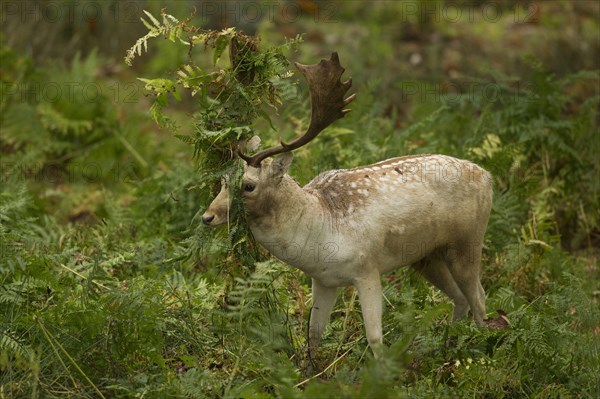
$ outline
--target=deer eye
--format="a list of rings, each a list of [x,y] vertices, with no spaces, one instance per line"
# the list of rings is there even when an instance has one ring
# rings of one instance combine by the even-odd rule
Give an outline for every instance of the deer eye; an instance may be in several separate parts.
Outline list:
[[[250,192],[254,191],[255,187],[255,185],[251,183],[246,183],[244,186],[244,191],[249,192]]]

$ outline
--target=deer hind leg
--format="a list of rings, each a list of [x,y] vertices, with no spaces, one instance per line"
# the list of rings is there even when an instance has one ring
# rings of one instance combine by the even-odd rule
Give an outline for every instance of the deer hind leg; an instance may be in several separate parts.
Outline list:
[[[448,296],[455,304],[453,315],[453,321],[456,321],[466,316],[469,309],[469,303],[452,276],[449,269],[446,261],[435,257],[431,257],[423,260],[412,267],[426,278],[432,284]]]
[[[484,318],[486,314],[485,305],[485,293],[480,281],[481,245],[475,245],[471,244],[457,247],[456,251],[452,251],[448,264],[449,270],[456,283],[466,298],[472,311],[473,317],[477,325],[481,327],[485,326]]]

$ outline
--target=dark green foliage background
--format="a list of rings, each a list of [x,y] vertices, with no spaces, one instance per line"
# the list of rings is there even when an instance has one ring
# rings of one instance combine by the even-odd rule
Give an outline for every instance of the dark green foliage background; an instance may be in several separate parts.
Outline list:
[[[482,278],[491,317],[495,309],[504,309],[512,324],[506,331],[478,330],[468,321],[450,324],[451,303],[438,291],[404,268],[384,277],[386,343],[389,349],[381,362],[372,362],[354,289],[341,290],[316,363],[325,371],[316,377],[305,369],[306,326],[311,302],[309,278],[266,255],[247,238],[242,214],[227,227],[211,231],[200,223],[200,216],[218,189],[218,180],[225,170],[239,174],[239,164],[208,152],[206,132],[229,129],[221,144],[258,132],[267,145],[291,138],[307,128],[310,107],[299,76],[261,82],[274,85],[283,104],[278,109],[252,102],[246,105],[252,124],[240,126],[211,125],[206,98],[178,89],[179,102],[170,93],[163,98],[164,126],[178,126],[177,139],[171,130],[157,128],[155,93],[147,93],[137,77],[177,80],[176,69],[188,62],[188,47],[158,37],[129,69],[121,62],[126,49],[147,31],[139,20],[143,8],[159,16],[162,2],[126,2],[138,13],[125,25],[127,13],[100,21],[37,21],[4,13],[0,50],[0,398],[595,398],[600,396],[600,38],[599,7],[594,2],[503,2],[501,19],[468,18],[479,15],[489,2],[463,3],[459,19],[440,13],[446,2],[281,2],[277,13],[254,26],[246,21],[218,21],[198,14],[189,22],[220,30],[238,22],[238,27],[260,35],[259,48],[305,63],[317,62],[335,49],[359,93],[350,114],[296,153],[291,174],[302,183],[331,168],[347,168],[405,154],[441,153],[469,159],[487,168],[495,177],[494,207],[485,242]],[[194,48],[193,60],[203,71],[213,71],[213,49]],[[167,12],[181,19],[191,14],[190,3],[177,1]],[[74,89],[59,100],[43,89],[55,85]],[[291,20],[283,4],[297,4],[303,15]],[[264,66],[266,72],[276,75],[289,67],[284,64]],[[283,38],[304,35],[294,51]],[[98,3],[108,16],[111,2]],[[216,68],[227,68],[226,52]],[[434,13],[406,12],[429,7]],[[92,85],[99,94],[89,101]]]

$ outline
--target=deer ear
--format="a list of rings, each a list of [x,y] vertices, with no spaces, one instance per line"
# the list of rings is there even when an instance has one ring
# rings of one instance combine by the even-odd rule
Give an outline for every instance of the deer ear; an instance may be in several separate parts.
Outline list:
[[[277,177],[283,176],[284,174],[288,172],[290,166],[293,159],[293,154],[290,152],[288,152],[276,158],[274,158],[271,164],[271,169],[274,176]]]
[[[255,135],[250,139],[249,140],[246,145],[246,151],[253,152],[257,150],[261,143],[261,141],[260,137]]]

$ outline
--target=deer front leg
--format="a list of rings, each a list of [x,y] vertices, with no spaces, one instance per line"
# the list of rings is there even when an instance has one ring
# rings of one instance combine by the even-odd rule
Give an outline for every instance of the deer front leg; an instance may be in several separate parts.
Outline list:
[[[337,288],[333,287],[327,287],[321,284],[317,280],[312,279],[313,304],[310,316],[309,327],[309,358],[312,360],[313,353],[315,353],[325,327],[328,321],[336,299],[337,293]]]
[[[383,346],[382,321],[382,304],[383,300],[381,283],[379,273],[375,272],[366,277],[357,279],[354,284],[358,291],[366,332],[367,340],[376,358],[380,357]]]

